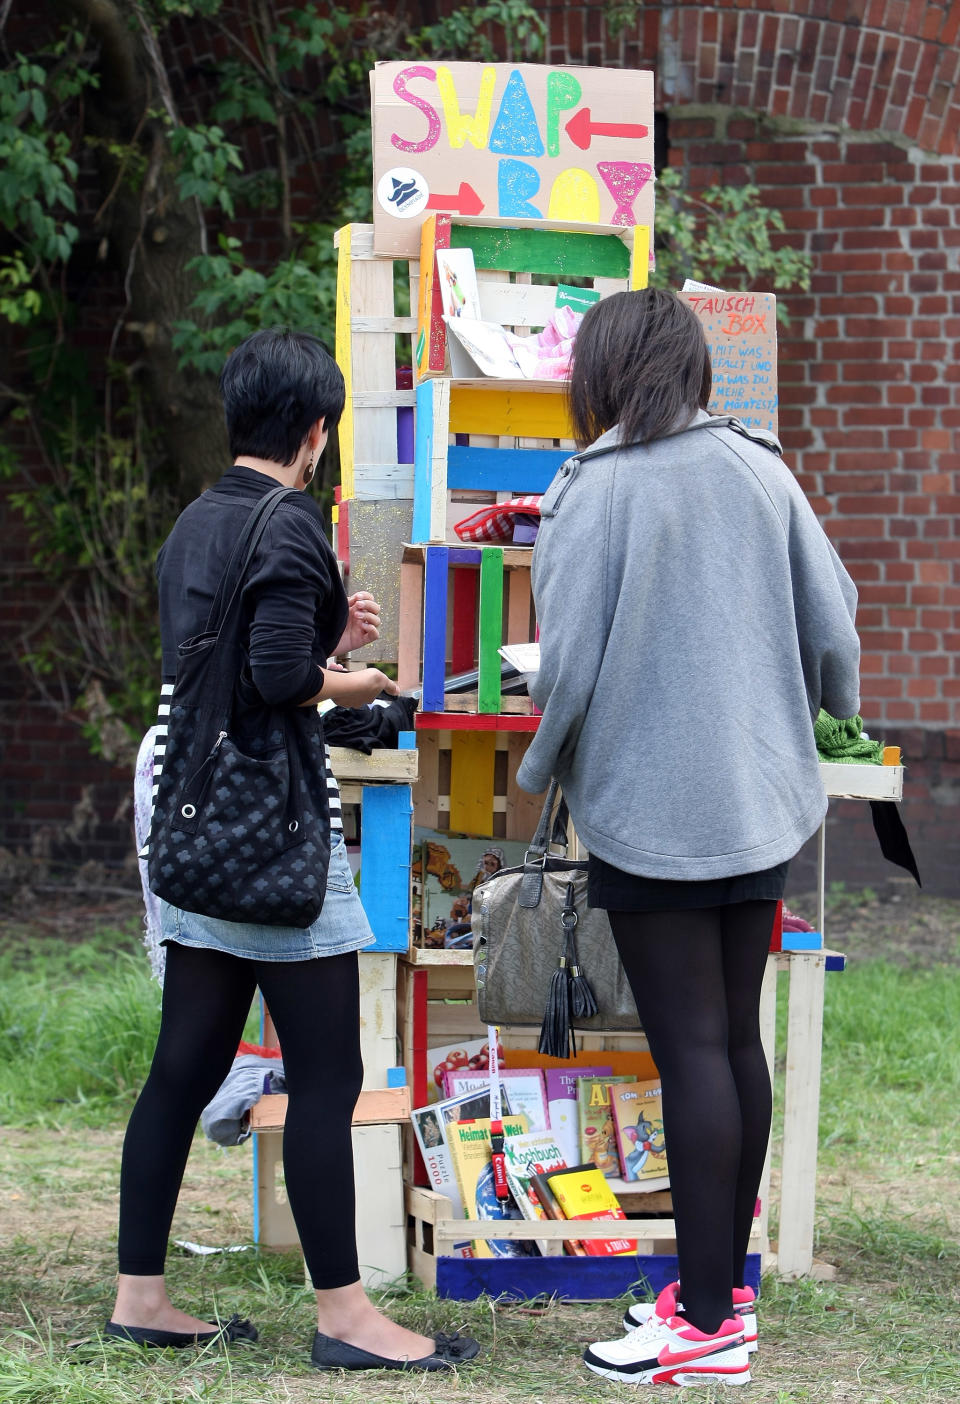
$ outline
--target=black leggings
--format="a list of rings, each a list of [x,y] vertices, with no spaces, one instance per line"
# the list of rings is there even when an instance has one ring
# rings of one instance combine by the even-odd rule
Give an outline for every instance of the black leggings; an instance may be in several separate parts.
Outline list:
[[[731,1288],[743,1285],[745,1260],[771,1124],[771,1086],[758,1026],[760,994],[776,906],[774,901],[753,901],[705,909],[665,912],[609,912],[611,925],[661,1080],[665,1139],[673,1202],[684,1313],[697,1328],[712,1333],[731,1312]]]
[[[202,1111],[218,1089],[231,1067],[257,985],[262,991],[279,1035],[289,1098],[283,1142],[285,1184],[310,1276],[316,1289],[346,1287],[359,1279],[355,1232],[355,1200],[351,1121],[362,1080],[357,953],[291,963],[256,961],[172,943],[167,948],[161,1026],[149,1077],[132,1112],[124,1141],[120,1190],[119,1271],[133,1276],[162,1274],[171,1223],[194,1131]]]

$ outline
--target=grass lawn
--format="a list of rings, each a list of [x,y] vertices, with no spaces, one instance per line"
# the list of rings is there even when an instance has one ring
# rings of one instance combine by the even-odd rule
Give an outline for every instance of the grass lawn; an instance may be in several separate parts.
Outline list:
[[[385,1294],[389,1311],[419,1330],[464,1328],[481,1339],[484,1352],[476,1363],[451,1376],[325,1376],[307,1368],[312,1306],[299,1256],[248,1252],[199,1258],[172,1251],[169,1274],[177,1302],[193,1312],[251,1315],[262,1331],[256,1346],[175,1354],[101,1345],[98,1335],[112,1300],[117,1182],[123,1123],[149,1058],[158,1000],[131,924],[68,941],[21,924],[0,925],[0,1400],[28,1404],[120,1404],[124,1401],[400,1401],[540,1404],[638,1397],[632,1387],[608,1385],[582,1369],[578,1354],[586,1342],[616,1334],[623,1304],[444,1302],[401,1283]],[[838,893],[830,943],[857,952],[846,973],[828,977],[825,1025],[817,1257],[837,1266],[835,1282],[764,1282],[758,1351],[743,1398],[760,1403],[954,1404],[960,1397],[960,1142],[957,1108],[960,1097],[960,902],[879,911],[882,900]],[[250,1243],[250,1147],[223,1150],[197,1138],[174,1226],[174,1237],[214,1245]],[[688,1390],[690,1404],[726,1397],[722,1388]]]

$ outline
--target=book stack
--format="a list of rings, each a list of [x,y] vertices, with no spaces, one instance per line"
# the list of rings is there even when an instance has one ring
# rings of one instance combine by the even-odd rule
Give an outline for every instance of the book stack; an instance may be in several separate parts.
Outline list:
[[[492,1176],[488,1078],[468,1067],[446,1068],[441,1081],[445,1099],[412,1113],[415,1133],[432,1187],[450,1199],[454,1216],[472,1220],[523,1217],[531,1221],[601,1219],[626,1220],[615,1190],[620,1181],[636,1189],[660,1189],[668,1185],[659,1080],[618,1072],[603,1064],[556,1069],[500,1068],[506,1178],[510,1200],[496,1199]],[[518,1256],[531,1250],[548,1254],[551,1242],[477,1239],[456,1245],[461,1256]],[[636,1252],[636,1240],[621,1238],[581,1240],[573,1236],[561,1245],[567,1254],[596,1256]]]

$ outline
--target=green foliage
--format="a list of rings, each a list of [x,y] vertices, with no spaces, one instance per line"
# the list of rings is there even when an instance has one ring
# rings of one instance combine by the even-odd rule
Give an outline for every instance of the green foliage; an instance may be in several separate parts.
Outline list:
[[[750,285],[769,283],[773,289],[809,289],[812,263],[808,255],[774,239],[786,229],[782,213],[762,206],[757,186],[712,186],[694,195],[684,189],[680,172],[669,168],[660,175],[656,216],[657,227],[656,270],[652,280],[658,287],[680,287],[686,278],[726,287],[725,279],[745,281]],[[778,302],[778,316],[786,321],[786,309]]]
[[[218,208],[226,215],[232,217],[235,211],[229,180],[232,170],[243,170],[243,162],[238,146],[225,140],[221,127],[198,124],[192,127],[178,126],[169,131],[170,149],[180,165],[176,177],[176,186],[181,200],[196,199],[207,208]]]
[[[202,328],[195,320],[181,320],[174,325],[173,346],[180,354],[181,364],[212,375],[218,372],[231,348],[255,330],[276,325],[293,325],[322,336],[333,327],[336,285],[336,254],[332,245],[333,229],[327,225],[303,228],[301,249],[265,274],[247,264],[239,239],[221,235],[218,241],[220,253],[200,256],[189,267],[200,288],[192,306],[204,319]]]
[[[452,58],[489,62],[500,61],[536,61],[542,59],[547,31],[543,17],[523,0],[490,0],[484,4],[461,7],[409,36],[408,45],[415,54],[435,59]],[[495,45],[491,31],[498,31],[502,36],[502,42]]]

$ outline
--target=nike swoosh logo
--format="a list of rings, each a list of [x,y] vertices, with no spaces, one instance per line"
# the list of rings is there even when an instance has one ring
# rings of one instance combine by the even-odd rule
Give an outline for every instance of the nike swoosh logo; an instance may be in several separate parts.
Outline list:
[[[675,1352],[667,1345],[659,1356],[659,1363],[664,1366],[673,1366],[693,1361],[701,1358],[706,1355],[721,1354],[740,1345],[743,1342],[739,1339],[719,1346],[714,1342],[693,1343],[687,1351]]]

